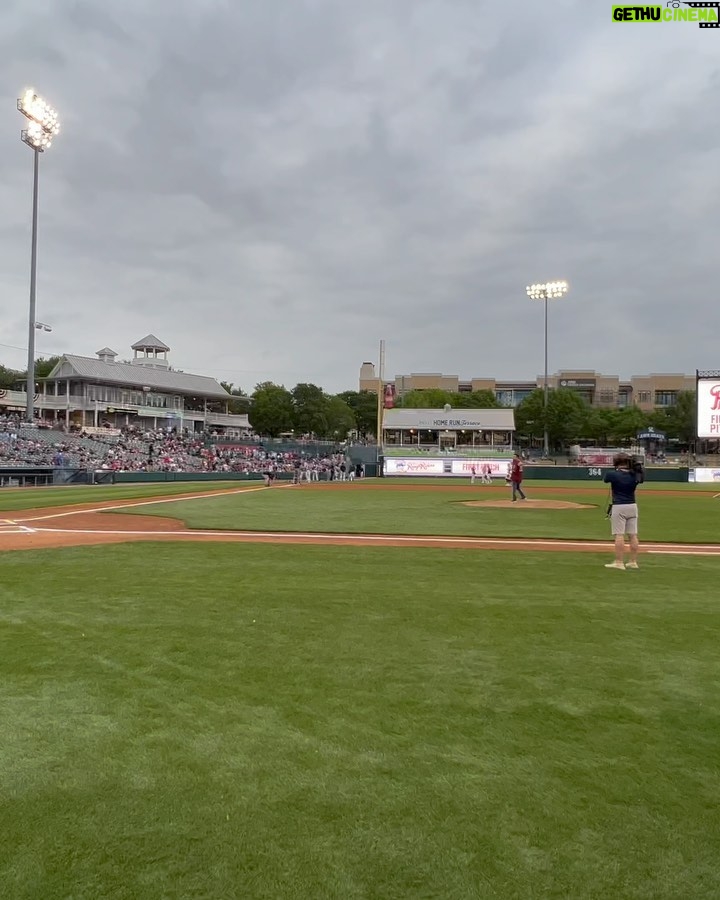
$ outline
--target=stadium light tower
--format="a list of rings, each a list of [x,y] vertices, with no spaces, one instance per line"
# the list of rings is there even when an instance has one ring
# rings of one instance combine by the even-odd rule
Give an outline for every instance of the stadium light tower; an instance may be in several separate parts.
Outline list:
[[[544,301],[544,410],[545,414],[544,435],[544,456],[549,458],[549,438],[547,424],[548,386],[548,300],[561,298],[568,292],[568,284],[564,281],[532,284],[526,287],[526,292],[530,299]]]
[[[32,424],[34,420],[35,369],[36,292],[38,204],[39,155],[51,146],[53,138],[59,133],[60,127],[57,112],[32,89],[27,89],[17,101],[17,108],[28,120],[27,127],[21,133],[21,139],[33,152],[33,201],[29,315],[26,414],[27,421]]]

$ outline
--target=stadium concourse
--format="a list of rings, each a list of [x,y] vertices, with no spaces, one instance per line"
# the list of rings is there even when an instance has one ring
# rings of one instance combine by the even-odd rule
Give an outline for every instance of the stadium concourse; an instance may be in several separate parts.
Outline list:
[[[216,435],[209,433],[178,433],[177,428],[141,431],[131,427],[106,435],[96,433],[52,431],[42,423],[31,426],[22,424],[18,416],[0,416],[0,468],[46,467],[91,470],[98,472],[176,472],[258,474],[292,475],[304,481],[343,480],[349,467],[344,454],[309,450],[276,451],[265,448],[261,442],[245,440],[228,446],[215,442]]]

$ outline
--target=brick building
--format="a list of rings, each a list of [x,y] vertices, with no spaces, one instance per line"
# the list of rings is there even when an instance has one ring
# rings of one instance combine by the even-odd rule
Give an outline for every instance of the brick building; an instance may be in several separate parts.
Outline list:
[[[625,381],[618,376],[607,376],[591,370],[566,370],[548,377],[549,388],[569,388],[576,391],[592,406],[600,408],[619,408],[634,405],[647,412],[673,406],[679,392],[695,391],[696,375],[670,374],[637,375]],[[541,375],[535,381],[504,381],[491,378],[473,378],[468,380],[438,373],[413,373],[409,375],[399,375],[383,384],[393,383],[398,397],[413,390],[438,389],[462,393],[486,390],[492,392],[503,406],[515,407],[534,390],[544,387],[544,379]],[[378,381],[375,365],[366,361],[360,368],[359,390],[377,391]]]

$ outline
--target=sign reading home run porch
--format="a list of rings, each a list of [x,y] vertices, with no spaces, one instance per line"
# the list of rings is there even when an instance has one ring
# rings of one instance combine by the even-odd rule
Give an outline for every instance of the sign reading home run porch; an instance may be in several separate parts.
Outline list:
[[[514,411],[510,409],[466,409],[445,411],[441,410],[396,408],[384,411],[383,430],[399,430],[418,429],[435,431],[440,430],[502,431],[514,431]]]

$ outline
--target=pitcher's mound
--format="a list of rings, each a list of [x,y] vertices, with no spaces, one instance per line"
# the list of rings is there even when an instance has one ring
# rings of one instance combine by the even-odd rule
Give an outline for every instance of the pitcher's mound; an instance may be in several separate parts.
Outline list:
[[[586,509],[595,508],[593,505],[576,503],[568,501],[556,500],[539,500],[529,499],[525,501],[519,500],[515,502],[511,500],[487,500],[469,501],[463,502],[463,505],[474,507],[499,508],[536,509]]]

